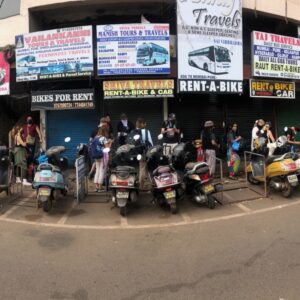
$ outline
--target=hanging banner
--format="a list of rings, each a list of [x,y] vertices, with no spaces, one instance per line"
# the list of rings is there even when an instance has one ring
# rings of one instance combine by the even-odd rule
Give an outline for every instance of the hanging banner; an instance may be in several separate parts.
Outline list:
[[[67,90],[45,91],[40,91],[32,92],[31,99],[31,110],[58,110],[81,109],[95,109],[94,96],[94,89],[83,89],[81,90]]]
[[[123,75],[146,74],[170,74],[170,49],[169,24],[124,24],[122,25],[101,25],[97,26],[97,59],[98,63],[97,74],[101,76],[104,75]]]
[[[84,26],[80,27],[76,27],[45,31],[16,36],[16,82],[26,81],[30,81],[46,79],[55,79],[75,77],[89,76],[93,75],[93,53],[92,26]]]
[[[300,39],[263,32],[253,31],[252,34],[252,75],[259,77],[271,77],[293,79],[300,79]]]
[[[165,80],[135,80],[113,81],[104,81],[103,84],[104,99],[123,98],[157,98],[174,97],[174,80],[169,79]]]
[[[2,52],[0,52],[0,95],[9,95],[10,93],[10,67],[9,63],[5,60],[4,53]]]
[[[242,1],[206,1],[184,0],[177,0],[177,23],[178,45],[178,66],[179,92],[196,92],[219,93],[243,93],[243,53],[242,30]]]
[[[291,99],[295,99],[296,95],[295,82],[290,82],[272,81],[260,80],[250,79],[250,97],[259,98],[273,98],[280,99],[278,98]]]

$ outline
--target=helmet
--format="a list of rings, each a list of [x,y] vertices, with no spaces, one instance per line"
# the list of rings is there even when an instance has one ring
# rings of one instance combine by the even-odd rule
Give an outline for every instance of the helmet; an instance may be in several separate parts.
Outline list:
[[[176,115],[174,113],[170,113],[168,117],[169,117],[170,120],[176,120]]]
[[[287,142],[287,137],[285,136],[281,136],[277,139],[276,143],[277,147],[280,147],[284,146]]]

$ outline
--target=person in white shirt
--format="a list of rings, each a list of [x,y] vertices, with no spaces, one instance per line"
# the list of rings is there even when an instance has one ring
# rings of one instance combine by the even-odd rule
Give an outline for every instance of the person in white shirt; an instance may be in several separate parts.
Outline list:
[[[254,151],[255,147],[255,140],[257,139],[259,131],[264,127],[265,123],[266,122],[262,119],[258,119],[260,120],[256,120],[254,126],[252,130],[251,149],[251,151]]]

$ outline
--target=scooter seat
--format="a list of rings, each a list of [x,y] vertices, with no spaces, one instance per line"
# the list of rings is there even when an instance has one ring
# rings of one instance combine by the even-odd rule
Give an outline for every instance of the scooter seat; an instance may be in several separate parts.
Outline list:
[[[117,166],[115,170],[117,172],[136,172],[136,168],[129,166]]]
[[[172,170],[170,166],[160,166],[153,171],[153,175],[156,176],[160,175],[164,173],[168,173],[172,172]]]
[[[288,159],[293,159],[293,153],[286,153],[282,155],[277,155],[271,156],[267,158],[266,163],[268,165],[274,162],[283,161],[281,160]]]
[[[61,173],[61,170],[57,167],[53,165],[49,164],[42,164],[38,166],[37,171],[43,171],[48,170],[54,172]]]
[[[208,163],[202,162],[190,162],[192,163],[188,163],[185,167],[185,169],[188,175],[196,173],[199,174],[201,174],[209,172],[209,168],[207,164]]]

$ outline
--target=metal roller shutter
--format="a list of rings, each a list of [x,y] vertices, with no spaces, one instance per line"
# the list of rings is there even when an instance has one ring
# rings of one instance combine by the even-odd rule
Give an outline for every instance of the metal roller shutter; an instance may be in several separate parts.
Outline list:
[[[152,136],[153,142],[156,143],[157,141],[157,137],[160,132],[161,127],[163,120],[163,114],[162,99],[114,99],[112,100],[104,100],[104,111],[109,114],[111,118],[115,136],[116,136],[116,126],[120,119],[120,114],[124,112],[128,117],[129,120],[135,124],[138,117],[143,117],[147,123],[147,127],[150,131]]]
[[[190,141],[196,139],[200,139],[200,134],[204,126],[204,122],[208,120],[212,120],[215,124],[215,132],[217,137],[221,137],[223,133],[222,122],[223,124],[223,106],[222,102],[216,100],[213,102],[209,101],[207,95],[200,95],[194,96],[185,96],[180,99],[174,99],[169,100],[169,112],[176,114],[178,123],[180,126],[184,135],[184,140]]]
[[[70,163],[73,164],[76,156],[76,148],[79,143],[87,143],[91,133],[93,129],[95,129],[99,123],[99,115],[96,110],[76,110],[72,111],[47,111],[47,146],[48,148],[52,146],[64,145],[64,137],[71,137],[71,142],[67,144],[68,151],[66,151],[64,155],[68,158]]]

